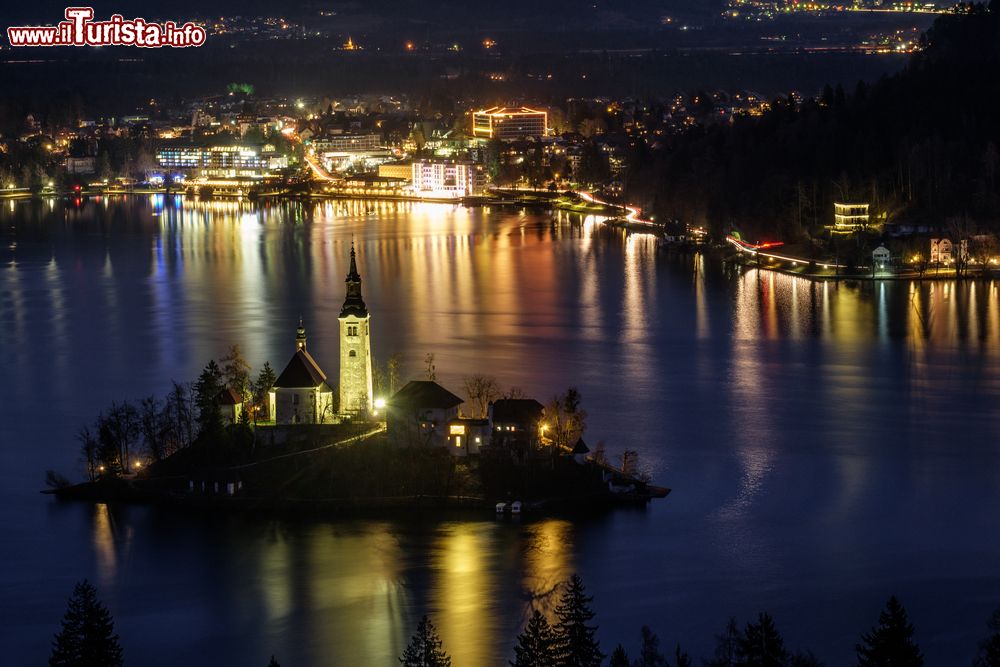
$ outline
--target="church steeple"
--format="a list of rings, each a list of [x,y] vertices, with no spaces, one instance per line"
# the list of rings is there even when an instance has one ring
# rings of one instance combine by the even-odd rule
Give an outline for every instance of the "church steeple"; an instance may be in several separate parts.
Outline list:
[[[305,330],[301,316],[299,320],[299,325],[297,329],[296,336],[296,351],[306,350],[306,337]]]
[[[367,308],[362,297],[361,288],[361,278],[357,269],[356,256],[353,240],[350,255],[350,268],[346,278],[346,298],[339,317],[351,315],[359,317],[364,317],[368,315]]]

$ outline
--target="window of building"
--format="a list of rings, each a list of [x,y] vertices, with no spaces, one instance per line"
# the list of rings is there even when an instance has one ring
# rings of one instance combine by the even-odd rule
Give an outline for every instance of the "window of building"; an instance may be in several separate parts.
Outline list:
[[[357,356],[355,350],[350,350],[349,353],[349,357],[353,358]]]

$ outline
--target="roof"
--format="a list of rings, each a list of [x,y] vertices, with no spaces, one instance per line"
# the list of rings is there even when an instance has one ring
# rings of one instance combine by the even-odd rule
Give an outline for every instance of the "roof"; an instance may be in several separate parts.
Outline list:
[[[402,389],[389,399],[388,403],[391,407],[417,409],[423,408],[440,409],[447,409],[462,404],[463,400],[433,381],[410,381]]]
[[[537,110],[526,107],[519,107],[515,108],[495,106],[477,111],[474,113],[495,116],[504,116],[516,114],[541,114],[546,112]]]
[[[242,399],[236,391],[229,387],[225,387],[220,393],[217,399],[220,405],[238,405],[243,403]]]
[[[589,448],[586,445],[581,437],[577,442],[572,450],[572,454],[585,454],[590,452]]]
[[[278,377],[273,386],[277,388],[313,388],[325,384],[326,376],[312,357],[305,349],[301,349],[296,352]]]
[[[493,403],[492,422],[526,424],[535,423],[541,419],[544,408],[536,399],[499,399]]]

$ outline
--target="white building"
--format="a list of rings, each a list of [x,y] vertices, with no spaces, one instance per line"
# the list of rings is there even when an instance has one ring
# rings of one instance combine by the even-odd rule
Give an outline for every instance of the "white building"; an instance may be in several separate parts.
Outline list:
[[[418,195],[437,198],[458,198],[481,194],[485,178],[481,166],[468,160],[432,159],[414,160],[412,167],[412,189]]]
[[[370,315],[362,297],[361,288],[361,278],[357,269],[355,249],[352,242],[350,257],[350,268],[346,278],[347,290],[345,301],[339,316],[340,338],[340,412],[344,414],[366,415],[373,409],[373,380],[370,335]]]
[[[274,416],[276,424],[313,424],[330,423],[334,422],[333,405],[333,393],[327,382],[327,377],[306,349],[305,329],[300,321],[296,337],[296,349],[295,353],[275,382],[269,396],[270,404],[270,413]]]

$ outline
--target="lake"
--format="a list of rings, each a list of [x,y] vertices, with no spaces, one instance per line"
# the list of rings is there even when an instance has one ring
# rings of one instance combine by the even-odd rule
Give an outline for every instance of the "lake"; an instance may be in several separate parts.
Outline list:
[[[907,606],[930,666],[968,664],[1000,595],[1000,287],[994,282],[820,283],[726,265],[716,257],[665,253],[650,236],[610,229],[593,218],[441,205],[344,202],[260,205],[144,196],[82,202],[0,202],[0,516],[4,531],[0,579],[0,643],[13,664],[44,664],[74,582],[87,576],[113,612],[129,665],[264,664],[273,653],[283,665],[392,665],[424,612],[435,622],[457,667],[505,664],[531,604],[551,611],[560,581],[577,571],[592,594],[605,653],[620,642],[635,652],[641,624],[650,624],[670,651],[677,641],[695,657],[708,656],[730,615],[742,624],[764,609],[773,615],[789,649],[809,648],[830,665],[851,664],[854,645],[893,593]],[[461,377],[482,372],[543,401],[575,385],[588,412],[587,443],[604,442],[612,457],[628,447],[671,495],[644,508],[583,517],[496,520],[489,514],[435,514],[322,521],[203,515],[146,508],[61,503],[39,494],[47,468],[82,478],[76,432],[112,401],[165,393],[171,380],[192,381],[206,362],[238,343],[255,370],[267,359],[279,372],[292,353],[297,319],[304,318],[312,354],[329,375],[337,376],[337,323],[352,239],[356,243],[377,360],[400,354],[404,379],[422,377],[425,354],[434,353],[439,383],[461,394]]]

